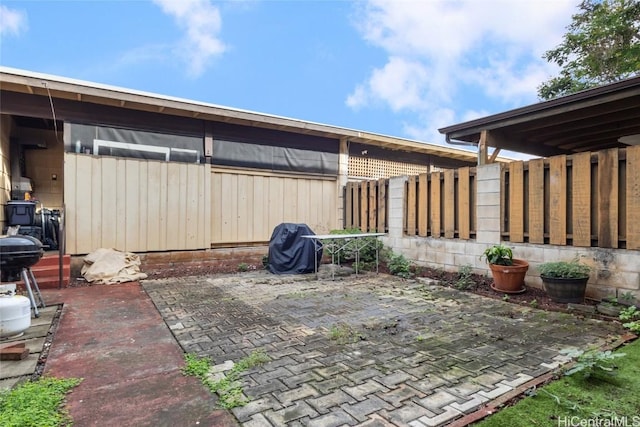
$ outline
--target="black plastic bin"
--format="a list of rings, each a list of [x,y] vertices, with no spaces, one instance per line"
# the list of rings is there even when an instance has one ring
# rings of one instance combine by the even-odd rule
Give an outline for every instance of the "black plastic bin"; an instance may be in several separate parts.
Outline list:
[[[5,209],[6,219],[8,225],[13,226],[13,225],[30,226],[34,225],[35,221],[35,209],[36,203],[31,201],[8,200]]]

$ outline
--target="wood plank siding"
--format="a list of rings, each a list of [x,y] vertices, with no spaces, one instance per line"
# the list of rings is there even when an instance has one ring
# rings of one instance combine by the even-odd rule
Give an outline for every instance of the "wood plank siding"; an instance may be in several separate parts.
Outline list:
[[[124,251],[139,252],[201,249],[210,248],[211,227],[209,222],[211,207],[211,167],[206,164],[197,165],[193,164],[151,161],[123,158],[102,157],[64,153],[66,235],[67,254],[87,254],[99,248],[113,248]]]
[[[337,228],[337,186],[335,178],[327,178],[312,176],[285,175],[266,172],[218,168],[213,168],[211,175],[210,199],[212,203],[209,220],[211,225],[210,240],[212,246],[217,247],[221,246],[250,245],[256,243],[264,243],[269,241],[274,227],[283,222],[305,223],[317,234],[323,234]],[[367,198],[363,196],[364,206],[368,205]],[[368,214],[363,214],[363,218],[368,219]]]

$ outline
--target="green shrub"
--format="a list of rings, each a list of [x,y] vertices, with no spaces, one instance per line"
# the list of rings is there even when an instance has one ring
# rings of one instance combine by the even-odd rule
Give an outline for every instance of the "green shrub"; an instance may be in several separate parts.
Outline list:
[[[326,240],[324,244],[324,249],[327,254],[331,256],[333,252],[344,245],[344,248],[338,252],[336,262],[342,263],[347,262],[354,262],[356,259],[356,240],[351,240],[347,242],[340,239],[334,240]],[[369,263],[375,263],[376,255],[376,247],[379,252],[383,249],[383,243],[375,237],[366,237],[358,239],[357,245],[361,248],[359,252],[359,261],[365,266]],[[362,234],[361,230],[357,228],[340,230],[340,229],[330,231],[330,234]]]
[[[413,277],[413,273],[411,271],[411,265],[409,261],[401,254],[396,255],[392,255],[388,262],[388,267],[391,274],[401,277],[405,278],[409,278]]]
[[[559,261],[543,263],[538,268],[541,276],[552,278],[587,278],[592,268],[587,265],[579,263],[578,258],[571,261]]]

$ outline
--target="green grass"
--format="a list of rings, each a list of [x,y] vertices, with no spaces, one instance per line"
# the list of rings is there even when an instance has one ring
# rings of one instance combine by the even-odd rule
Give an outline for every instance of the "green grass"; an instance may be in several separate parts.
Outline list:
[[[72,425],[72,421],[69,415],[63,407],[63,403],[67,393],[82,381],[79,379],[60,379],[51,377],[47,378],[43,377],[36,381],[24,383],[13,389],[0,391],[0,426],[7,427],[51,427]]]
[[[188,375],[195,376],[201,379],[202,383],[213,393],[217,393],[219,397],[219,403],[220,407],[227,409],[246,405],[249,401],[243,394],[242,384],[239,378],[241,373],[249,369],[262,364],[270,360],[267,354],[261,350],[256,350],[246,357],[240,360],[227,372],[223,378],[217,380],[213,380],[207,376],[211,368],[211,360],[205,356],[201,358],[193,354],[185,354],[185,365],[182,370],[184,375]]]
[[[515,427],[571,425],[571,421],[576,425],[582,420],[600,420],[601,424],[594,425],[625,425],[612,423],[608,420],[618,421],[626,417],[627,425],[640,425],[640,352],[640,340],[637,340],[615,351],[626,355],[615,360],[617,374],[613,379],[587,378],[579,374],[566,376],[539,389],[513,406],[504,409],[475,425],[481,427],[497,427],[508,426]],[[567,419],[567,425],[558,423]]]

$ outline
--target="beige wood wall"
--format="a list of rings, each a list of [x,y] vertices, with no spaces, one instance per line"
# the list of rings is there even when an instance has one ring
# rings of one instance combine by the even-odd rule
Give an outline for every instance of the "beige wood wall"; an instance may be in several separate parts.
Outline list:
[[[113,248],[124,251],[140,252],[197,249],[210,248],[211,224],[211,168],[207,163],[201,165],[94,156],[81,154],[64,153],[64,192],[66,220],[66,252],[70,254],[87,254],[99,248]]]
[[[283,222],[305,223],[317,234],[322,234],[338,227],[337,214],[337,185],[336,178],[274,174],[266,172],[216,168],[212,172],[211,200],[213,204],[211,211],[211,241],[214,246],[240,245],[261,242],[268,242],[274,227]]]

